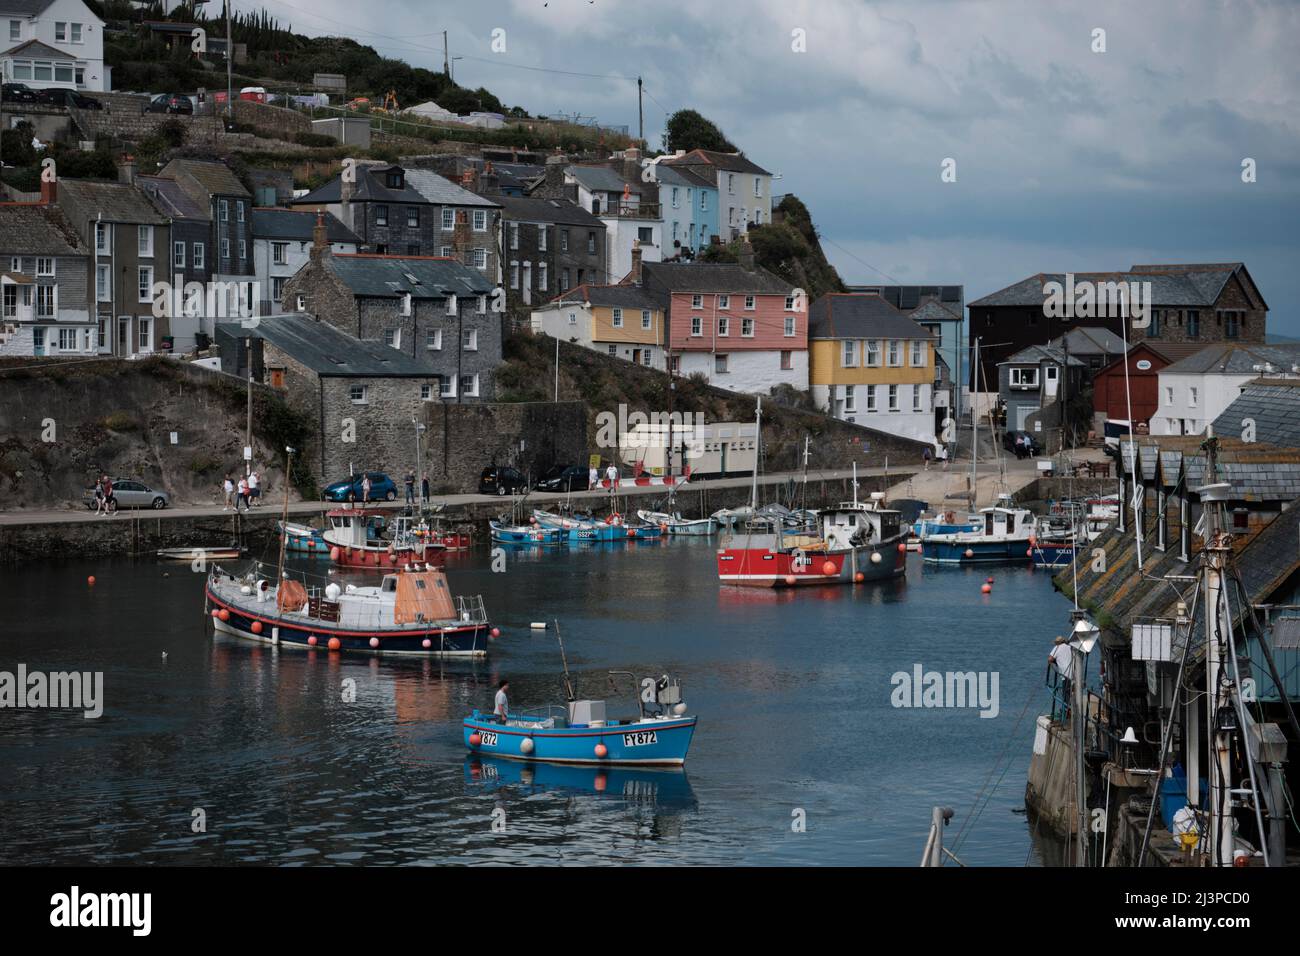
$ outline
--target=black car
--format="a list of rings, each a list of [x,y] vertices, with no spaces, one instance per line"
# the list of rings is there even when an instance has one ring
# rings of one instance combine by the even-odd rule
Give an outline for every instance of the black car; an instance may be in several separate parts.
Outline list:
[[[61,107],[73,107],[84,110],[103,110],[103,105],[100,101],[82,94],[74,89],[64,88],[47,88],[36,92],[36,101],[44,104]]]
[[[1028,456],[1037,456],[1041,451],[1041,447],[1032,434],[1024,431],[1009,430],[1004,432],[1002,442],[1005,449],[1014,454],[1017,448],[1016,442],[1017,436],[1023,436],[1024,442],[1021,446],[1022,454],[1026,448]]]
[[[540,491],[559,492],[567,492],[585,490],[589,488],[589,470],[578,466],[556,466],[544,473],[540,480],[536,483],[535,488]]]
[[[160,94],[154,97],[145,108],[145,112],[187,115],[193,115],[194,110],[193,103],[187,95],[171,93],[173,94]]]
[[[32,103],[37,102],[37,94],[23,83],[4,83],[0,92],[0,98],[7,102]]]
[[[479,484],[479,494],[503,496],[518,493],[525,494],[529,491],[527,481],[522,473],[512,467],[500,466],[490,466],[483,469]]]

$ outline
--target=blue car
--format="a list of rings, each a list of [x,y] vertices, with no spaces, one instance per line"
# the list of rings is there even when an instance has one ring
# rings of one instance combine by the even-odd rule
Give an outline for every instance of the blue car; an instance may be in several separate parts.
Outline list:
[[[386,473],[377,472],[356,474],[328,485],[323,492],[323,498],[328,501],[339,502],[363,502],[363,493],[362,482],[364,477],[368,477],[371,484],[367,501],[395,501],[398,496],[398,486]]]

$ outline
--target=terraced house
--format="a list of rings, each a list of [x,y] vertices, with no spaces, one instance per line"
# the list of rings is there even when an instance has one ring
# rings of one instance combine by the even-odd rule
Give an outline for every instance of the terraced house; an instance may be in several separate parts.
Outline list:
[[[558,292],[570,290],[577,284],[600,283],[606,272],[606,226],[600,219],[574,204],[562,199],[500,196],[504,220],[504,252],[507,300],[512,306],[529,307],[544,303]]]
[[[89,261],[88,251],[62,210],[51,203],[53,183],[43,183],[46,203],[0,203],[0,287],[0,355],[51,356],[71,354],[92,355],[98,351],[98,332],[89,307]]]
[[[659,166],[670,166],[693,174],[716,188],[719,207],[716,222],[725,243],[746,233],[750,225],[763,225],[772,222],[772,174],[740,153],[730,153],[701,149],[697,149],[660,160]]]
[[[1129,327],[1127,339],[1130,344],[1136,341],[1264,343],[1268,307],[1244,264],[1240,262],[1197,264],[1156,264],[1134,265],[1125,273],[1072,273],[1074,287],[1113,290],[1118,283],[1149,284],[1151,315],[1147,327]],[[997,364],[1029,345],[1044,345],[1078,325],[1103,327],[1118,335],[1123,332],[1120,309],[1107,309],[1107,315],[1077,313],[1077,318],[1050,317],[1045,309],[1050,293],[1043,288],[1050,283],[1066,284],[1067,274],[1039,274],[969,303],[969,338],[981,341],[980,391],[989,391],[997,381]]]
[[[130,182],[63,180],[58,183],[58,202],[84,245],[92,250],[96,351],[122,358],[171,350],[174,344],[170,327],[170,315],[174,310],[175,298],[167,294],[158,295],[154,283],[171,283],[171,232],[169,220],[158,211],[142,190]]]
[[[111,89],[111,82],[103,60],[103,21],[81,0],[0,0],[0,66],[5,82],[20,82],[33,89],[54,88],[73,88],[83,91],[106,91]]]
[[[934,442],[943,431],[937,416],[945,412],[933,406],[938,338],[876,293],[830,293],[819,298],[811,307],[809,318],[809,379],[811,396],[817,405],[836,418],[919,441]]]
[[[495,371],[502,361],[502,314],[492,309],[492,286],[479,271],[449,258],[381,256],[371,254],[335,255],[330,251],[323,225],[318,223],[309,261],[283,288],[285,309],[309,315],[356,339],[379,342],[422,365],[438,380],[425,397],[429,401],[459,402],[491,400],[495,393]]]
[[[626,285],[581,286],[557,297],[551,303],[532,312],[532,327],[535,332],[572,342],[644,366],[666,371],[666,297],[654,294],[641,286]]]

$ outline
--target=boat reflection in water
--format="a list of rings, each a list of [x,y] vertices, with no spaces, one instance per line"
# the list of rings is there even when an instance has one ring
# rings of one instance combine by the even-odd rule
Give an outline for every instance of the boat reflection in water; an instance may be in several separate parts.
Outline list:
[[[464,759],[465,779],[468,786],[486,791],[504,788],[519,788],[526,794],[543,793],[580,796],[591,795],[633,807],[643,807],[673,813],[696,810],[698,803],[685,771],[679,768],[658,768],[531,763],[475,754]]]

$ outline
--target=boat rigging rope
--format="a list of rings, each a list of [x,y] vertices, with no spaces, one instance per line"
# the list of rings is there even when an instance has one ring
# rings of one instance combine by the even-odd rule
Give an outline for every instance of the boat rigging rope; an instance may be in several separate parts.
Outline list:
[[[994,794],[1009,770],[1012,762],[1008,759],[998,781],[990,787],[990,782],[995,771],[1007,755],[1012,741],[1015,737],[1034,697],[1036,692],[1031,690],[996,760],[990,767],[988,775],[972,803],[972,813],[964,820],[953,841],[951,850],[955,853],[968,833],[992,799]]]

